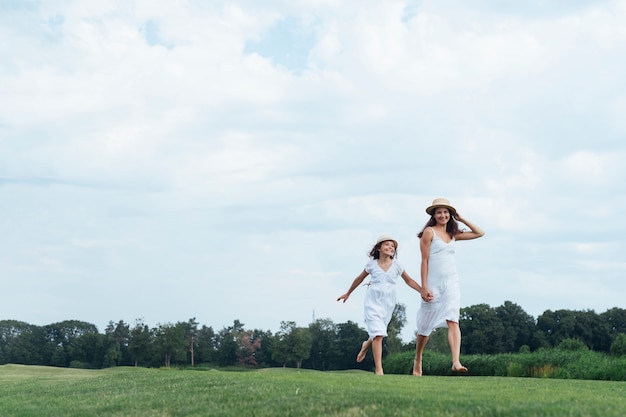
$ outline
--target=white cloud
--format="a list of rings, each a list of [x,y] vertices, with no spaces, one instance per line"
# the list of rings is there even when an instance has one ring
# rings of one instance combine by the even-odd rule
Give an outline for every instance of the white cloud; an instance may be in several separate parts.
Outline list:
[[[488,231],[484,239],[458,245],[464,283],[464,303],[500,303],[510,299],[535,316],[545,309],[586,307],[602,310],[618,305],[624,295],[623,266],[618,260],[624,244],[613,239],[624,231],[623,107],[625,102],[626,32],[620,23],[626,14],[624,1],[597,1],[586,5],[529,3],[506,6],[498,2],[455,2],[451,9],[439,2],[266,2],[137,2],[47,3],[11,9],[1,16],[0,35],[13,40],[0,46],[4,59],[0,64],[0,207],[2,280],[16,292],[5,309],[9,317],[42,324],[74,317],[102,326],[109,320],[144,318],[151,323],[196,318],[217,328],[238,319],[253,328],[276,329],[281,320],[295,320],[303,326],[314,315],[339,321],[362,321],[362,301],[357,294],[345,305],[335,302],[364,265],[373,239],[383,231],[399,237],[401,261],[414,278],[419,278],[419,249],[416,235],[427,219],[423,209],[436,197],[449,197],[462,213]],[[272,31],[299,29],[311,35],[304,68],[296,69],[245,46],[267,40]],[[399,298],[407,304],[408,328],[412,330],[417,297],[400,282]],[[598,274],[596,299],[580,298],[592,272]],[[24,296],[50,308],[23,309]],[[112,305],[104,294],[115,294],[119,302]],[[100,295],[80,303],[86,293]]]

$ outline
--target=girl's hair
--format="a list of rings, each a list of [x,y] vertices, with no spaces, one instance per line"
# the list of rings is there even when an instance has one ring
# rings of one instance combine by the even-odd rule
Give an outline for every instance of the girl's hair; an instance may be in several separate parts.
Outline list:
[[[459,227],[451,212],[450,220],[446,225],[446,231],[451,238],[454,238],[459,231]],[[426,228],[431,227],[436,225],[437,223],[434,217],[434,211],[429,220],[424,227],[421,232],[417,233],[418,238],[421,238]]]
[[[385,241],[383,241],[378,243],[370,250],[369,257],[376,260],[380,258],[380,249],[382,245]],[[395,250],[394,255],[391,257],[392,259],[397,257],[397,247],[394,243]]]

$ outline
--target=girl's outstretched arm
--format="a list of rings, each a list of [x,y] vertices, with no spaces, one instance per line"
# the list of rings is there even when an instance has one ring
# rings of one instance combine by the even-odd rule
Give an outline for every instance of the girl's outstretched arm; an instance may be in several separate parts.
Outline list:
[[[350,295],[363,281],[369,274],[369,273],[364,270],[354,279],[354,280],[348,291],[337,299],[337,301],[343,300],[344,304],[347,301]]]

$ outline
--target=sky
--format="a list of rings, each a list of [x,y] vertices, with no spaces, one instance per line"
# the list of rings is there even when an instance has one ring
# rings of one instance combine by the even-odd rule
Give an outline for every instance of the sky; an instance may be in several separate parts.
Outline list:
[[[420,280],[419,232],[428,219],[424,209],[437,197],[447,197],[462,215],[486,231],[484,238],[457,243],[457,262],[461,278],[462,308],[483,303],[495,308],[510,300],[536,318],[548,309],[591,310],[601,313],[613,307],[626,308],[626,76],[626,1],[362,0],[233,0],[124,0],[103,2],[0,0],[0,225],[0,317],[42,326],[65,320],[87,321],[103,331],[109,321],[133,323],[139,319],[152,326],[192,319],[217,331],[239,320],[245,328],[278,331],[283,320],[305,327],[317,318],[362,325],[365,287],[358,288],[345,304],[336,301],[362,270],[378,234],[391,234],[399,241],[398,260],[413,279]],[[400,280],[397,286],[398,301],[406,305],[407,321],[402,337],[411,341],[420,296]]]

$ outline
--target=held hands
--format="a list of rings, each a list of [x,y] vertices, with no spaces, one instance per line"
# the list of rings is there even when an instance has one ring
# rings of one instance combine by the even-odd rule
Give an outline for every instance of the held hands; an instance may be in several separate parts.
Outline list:
[[[427,287],[422,287],[422,290],[420,291],[421,295],[421,297],[425,302],[429,302],[433,300],[434,298],[434,296]]]

